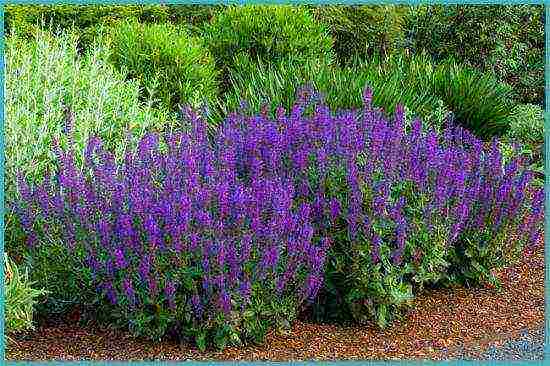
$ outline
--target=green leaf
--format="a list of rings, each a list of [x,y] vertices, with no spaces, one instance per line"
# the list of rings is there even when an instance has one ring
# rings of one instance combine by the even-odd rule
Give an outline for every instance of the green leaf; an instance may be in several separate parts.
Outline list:
[[[203,352],[206,350],[206,335],[204,331],[202,331],[196,335],[195,340],[196,344],[200,351]]]

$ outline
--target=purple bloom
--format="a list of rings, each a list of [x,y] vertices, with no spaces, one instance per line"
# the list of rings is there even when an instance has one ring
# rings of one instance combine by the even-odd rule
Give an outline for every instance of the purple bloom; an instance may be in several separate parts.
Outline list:
[[[123,250],[122,251],[119,247],[118,249],[115,249],[114,254],[115,260],[116,266],[117,264],[118,269],[122,269],[126,268],[127,264]]]
[[[333,222],[337,219],[340,214],[340,204],[338,200],[334,198],[330,200],[330,215],[331,219]]]
[[[130,306],[134,306],[136,303],[135,292],[133,287],[132,282],[129,278],[124,278],[123,283],[123,289],[126,297],[130,305]]]
[[[174,282],[169,280],[170,281],[167,281],[164,289],[164,293],[169,304],[170,309],[175,310],[176,306],[175,301],[175,297],[176,287]]]

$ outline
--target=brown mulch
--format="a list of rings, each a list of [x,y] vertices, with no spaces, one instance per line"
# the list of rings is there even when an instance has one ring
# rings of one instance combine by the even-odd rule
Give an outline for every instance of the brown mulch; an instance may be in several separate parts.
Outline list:
[[[462,288],[430,291],[418,297],[413,308],[402,321],[383,331],[371,326],[342,327],[295,322],[289,335],[269,334],[264,345],[241,348],[229,348],[222,352],[213,351],[202,353],[193,347],[172,342],[154,343],[134,338],[121,331],[92,327],[84,328],[72,325],[41,327],[34,332],[17,338],[7,344],[6,359],[11,360],[254,360],[291,361],[299,360],[430,359],[436,360],[458,358],[465,349],[482,352],[492,345],[498,346],[507,340],[517,337],[521,330],[541,328],[544,323],[544,248],[540,246],[535,253],[514,267],[499,271],[497,275],[503,282],[502,293],[489,289],[468,289]]]

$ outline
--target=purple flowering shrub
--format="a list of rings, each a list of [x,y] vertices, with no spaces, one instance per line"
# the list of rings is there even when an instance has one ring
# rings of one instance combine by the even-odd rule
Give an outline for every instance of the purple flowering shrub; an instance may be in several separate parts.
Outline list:
[[[544,191],[531,188],[531,177],[519,155],[504,165],[495,141],[488,146],[466,130],[451,126],[440,134],[416,121],[406,127],[401,106],[390,120],[371,105],[372,94],[366,89],[363,110],[332,113],[310,90],[303,89],[290,113],[279,107],[271,117],[266,108],[258,116],[233,112],[212,136],[207,136],[205,122],[189,109],[190,130],[162,136],[150,134],[143,137],[136,152],[128,151],[124,162],[118,165],[97,139],[89,140],[84,170],[75,168],[72,151],[57,150],[59,171],[40,185],[29,187],[22,178],[18,184],[22,199],[16,211],[27,235],[30,255],[47,270],[47,253],[61,253],[68,262],[64,270],[88,293],[94,293],[99,307],[138,333],[158,338],[171,331],[194,338],[201,347],[212,341],[219,346],[251,340],[261,340],[269,326],[285,327],[303,310],[312,310],[311,316],[325,320],[375,320],[384,327],[425,285],[497,283],[490,270],[508,263],[539,240],[542,229]],[[62,240],[43,240],[55,231]]]
[[[525,167],[524,158],[518,154],[505,165],[496,141],[488,145],[460,127],[450,126],[440,134],[417,120],[405,127],[403,108],[398,106],[394,118],[388,120],[380,110],[371,107],[371,90],[365,90],[363,110],[332,113],[307,90],[303,90],[289,116],[280,107],[270,119],[266,110],[259,116],[231,116],[224,130],[233,136],[216,144],[227,148],[227,141],[236,146],[245,171],[264,170],[264,174],[283,177],[294,182],[295,202],[309,202],[313,210],[313,223],[316,236],[331,239],[323,290],[316,302],[314,314],[317,318],[351,318],[359,321],[375,318],[380,326],[385,326],[401,305],[409,304],[414,293],[427,285],[498,283],[491,270],[505,265],[517,258],[522,248],[529,248],[536,244],[542,232],[542,217],[543,190],[537,190],[530,186],[532,175]],[[250,145],[260,147],[257,154],[250,154]]]
[[[75,168],[73,151],[56,149],[60,169],[53,179],[46,178],[44,184],[31,188],[21,178],[19,185],[23,204],[19,207],[31,254],[46,256],[49,251],[59,251],[59,243],[41,240],[52,227],[61,228],[64,247],[75,277],[84,289],[95,289],[102,306],[127,323],[135,333],[159,338],[169,331],[195,337],[200,347],[212,341],[222,348],[228,342],[237,343],[251,339],[261,339],[269,325],[288,325],[303,303],[314,298],[322,283],[325,254],[328,242],[313,235],[308,203],[294,204],[292,186],[285,178],[267,175],[258,170],[242,176],[236,151],[212,147],[205,132],[205,125],[190,112],[194,130],[161,137],[154,134],[143,136],[136,153],[127,152],[124,164],[116,165],[113,156],[103,149],[99,139],[91,139],[87,145],[85,169],[79,170]]]

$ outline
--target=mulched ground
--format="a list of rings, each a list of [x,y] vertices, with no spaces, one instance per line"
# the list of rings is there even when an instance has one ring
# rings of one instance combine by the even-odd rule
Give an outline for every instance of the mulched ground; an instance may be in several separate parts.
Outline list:
[[[301,360],[321,360],[456,359],[518,358],[516,349],[524,347],[526,334],[536,334],[539,341],[543,338],[544,312],[544,248],[541,247],[531,256],[512,268],[499,271],[497,275],[503,282],[503,290],[500,294],[491,289],[467,289],[463,288],[431,291],[418,297],[415,301],[415,306],[404,320],[382,332],[373,326],[343,327],[296,322],[289,335],[269,334],[264,345],[244,348],[229,348],[222,352],[200,352],[191,346],[168,342],[154,343],[134,338],[121,331],[89,327],[85,328],[72,325],[43,327],[30,334],[19,336],[7,344],[6,359],[13,360],[248,360],[296,361]],[[542,347],[537,346],[534,359],[541,358]]]

